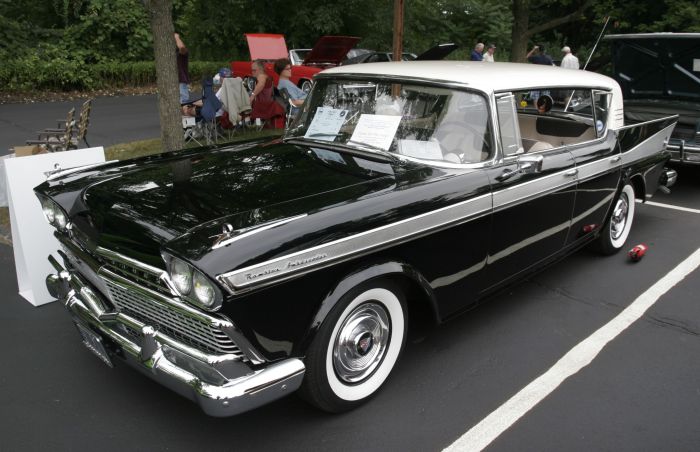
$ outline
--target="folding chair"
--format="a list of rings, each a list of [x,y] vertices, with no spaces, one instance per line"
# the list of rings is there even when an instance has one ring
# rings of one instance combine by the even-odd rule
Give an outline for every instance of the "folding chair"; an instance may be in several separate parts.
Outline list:
[[[289,129],[289,126],[294,118],[294,109],[297,107],[293,103],[293,101],[286,88],[278,89],[280,95],[284,101],[285,105],[286,114],[285,125],[285,130]]]
[[[200,126],[202,131],[203,138],[207,144],[212,144],[216,142],[219,137],[219,133],[217,127],[216,113],[221,108],[222,104],[213,92],[213,82],[211,77],[204,77],[202,81],[202,102]]]

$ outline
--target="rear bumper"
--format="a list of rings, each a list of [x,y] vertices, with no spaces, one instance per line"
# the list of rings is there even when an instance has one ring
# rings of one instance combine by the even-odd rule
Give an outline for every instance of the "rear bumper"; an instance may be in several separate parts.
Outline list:
[[[667,149],[670,153],[672,162],[695,165],[700,165],[700,143],[694,142],[687,142],[684,140],[674,139],[672,138],[667,146]]]
[[[107,347],[111,359],[117,358],[135,368],[156,381],[176,392],[198,403],[204,412],[211,416],[224,417],[247,411],[282,397],[298,389],[303,379],[305,367],[301,360],[293,358],[254,369],[243,363],[238,363],[237,372],[231,372],[231,362],[227,363],[227,372],[221,372],[221,367],[211,360],[204,362],[196,352],[188,353],[189,347],[157,331],[152,327],[122,313],[104,311],[105,304],[98,295],[82,282],[79,276],[64,269],[56,260],[50,258],[58,273],[47,276],[47,286],[50,292],[64,304],[75,322],[97,334]],[[140,333],[138,340],[125,333],[126,329]]]

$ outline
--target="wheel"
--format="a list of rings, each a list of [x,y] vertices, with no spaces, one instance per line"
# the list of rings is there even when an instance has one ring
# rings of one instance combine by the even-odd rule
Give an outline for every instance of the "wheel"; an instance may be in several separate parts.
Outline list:
[[[613,210],[607,222],[603,228],[596,244],[599,252],[606,255],[610,255],[619,251],[624,245],[628,237],[633,221],[635,209],[635,196],[633,186],[628,182],[626,182],[613,204]]]
[[[404,346],[406,335],[406,310],[404,296],[396,286],[387,281],[359,286],[342,297],[323,323],[307,351],[306,360],[306,372],[300,395],[310,403],[325,411],[339,413],[355,408],[374,395],[390,374]]]
[[[311,91],[312,87],[312,82],[309,80],[303,80],[300,86],[301,90],[308,94]]]

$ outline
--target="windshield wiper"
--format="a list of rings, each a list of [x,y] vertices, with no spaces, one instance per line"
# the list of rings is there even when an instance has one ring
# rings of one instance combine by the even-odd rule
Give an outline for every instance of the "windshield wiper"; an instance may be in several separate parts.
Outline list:
[[[341,135],[341,133],[314,133],[310,135],[307,136],[310,138],[325,136],[331,136],[336,137]]]
[[[369,150],[373,151],[377,151],[391,156],[391,157],[395,157],[395,156],[385,149],[372,144],[360,141],[350,139],[345,143],[349,144],[353,144],[361,146]]]
[[[374,158],[381,157],[382,159],[386,159],[390,161],[397,161],[400,159],[391,153],[373,145],[360,142],[357,143],[363,147],[357,147],[349,145],[346,143],[314,139],[303,137],[290,137],[288,141],[298,141],[301,143],[307,142],[322,147],[329,147],[335,149],[343,149],[348,151],[352,151],[365,157],[373,156]]]

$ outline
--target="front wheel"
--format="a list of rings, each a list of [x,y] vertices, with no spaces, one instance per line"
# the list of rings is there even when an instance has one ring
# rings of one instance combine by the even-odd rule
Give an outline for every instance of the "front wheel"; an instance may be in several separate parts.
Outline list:
[[[374,395],[390,374],[404,346],[406,334],[406,309],[403,294],[395,285],[386,282],[361,286],[343,296],[322,325],[306,353],[306,372],[300,394],[310,403],[328,412],[344,412],[356,407]]]
[[[614,202],[613,206],[613,210],[598,239],[597,244],[597,248],[602,254],[609,255],[616,253],[624,246],[630,232],[634,216],[635,208],[635,198],[634,189],[628,181],[622,188]]]

